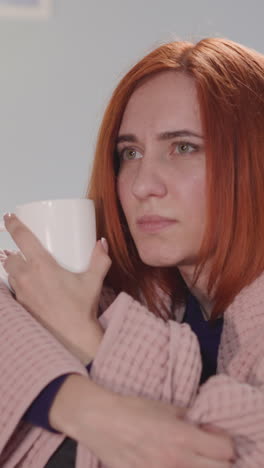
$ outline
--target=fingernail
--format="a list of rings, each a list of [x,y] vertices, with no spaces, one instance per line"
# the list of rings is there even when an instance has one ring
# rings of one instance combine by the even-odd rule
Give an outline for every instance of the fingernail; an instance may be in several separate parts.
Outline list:
[[[13,213],[8,212],[4,214],[3,218],[5,221],[9,219],[10,219],[16,215]]]
[[[108,245],[107,241],[103,236],[101,239],[101,243],[103,247],[106,252],[107,254],[108,252]]]

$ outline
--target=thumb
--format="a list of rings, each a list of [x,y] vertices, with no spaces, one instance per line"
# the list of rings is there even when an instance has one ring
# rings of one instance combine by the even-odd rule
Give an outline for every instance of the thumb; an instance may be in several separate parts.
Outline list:
[[[93,250],[88,269],[89,273],[91,273],[96,274],[97,278],[101,280],[103,282],[104,279],[112,263],[110,258],[108,255],[108,244],[105,238],[101,238],[96,244],[94,249]]]

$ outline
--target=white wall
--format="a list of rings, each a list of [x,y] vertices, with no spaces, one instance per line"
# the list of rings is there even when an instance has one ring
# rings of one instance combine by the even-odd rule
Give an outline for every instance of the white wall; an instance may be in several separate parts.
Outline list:
[[[264,52],[264,0],[183,0],[54,0],[54,13],[48,21],[36,21],[0,20],[0,159],[1,163],[0,196],[0,212],[11,211],[16,204],[34,200],[84,196],[98,127],[107,100],[118,81],[134,62],[161,42],[177,39],[192,39],[196,41],[206,36],[223,36]],[[6,233],[1,235],[0,246],[10,248],[12,244]]]

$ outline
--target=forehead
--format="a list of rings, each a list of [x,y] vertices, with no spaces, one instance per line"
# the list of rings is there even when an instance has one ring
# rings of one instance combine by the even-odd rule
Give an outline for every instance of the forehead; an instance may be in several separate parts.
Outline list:
[[[202,131],[198,99],[194,79],[183,73],[172,71],[162,72],[147,80],[136,89],[130,98],[126,107],[122,120],[119,133],[132,133],[141,134],[145,130],[153,130],[153,132],[159,132],[186,128],[200,132]]]

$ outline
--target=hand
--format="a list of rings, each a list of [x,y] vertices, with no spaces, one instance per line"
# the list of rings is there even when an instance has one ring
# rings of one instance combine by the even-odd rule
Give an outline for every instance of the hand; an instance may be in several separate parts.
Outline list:
[[[50,415],[51,424],[57,429],[62,431],[87,446],[100,460],[104,465],[110,468],[205,468],[229,468],[234,458],[234,451],[231,439],[225,433],[210,433],[189,422],[183,420],[186,410],[161,402],[135,397],[118,395],[108,391],[82,376],[73,375],[68,377],[56,396]]]
[[[228,436],[221,434],[209,433],[184,420],[184,410],[164,403],[132,397],[122,397],[119,401],[119,405],[115,409],[115,415],[111,431],[103,442],[100,434],[100,448],[102,460],[112,468],[144,468],[148,467],[157,468],[227,468],[231,466],[231,460],[234,455],[231,441]]]
[[[98,304],[103,282],[111,263],[101,241],[97,242],[91,258],[88,270],[83,273],[73,273],[61,267],[44,247],[33,233],[14,215],[5,218],[5,226],[21,252],[9,253],[3,264],[9,276],[9,283],[14,290],[17,301],[42,324],[48,329],[74,354],[85,364],[93,358],[102,337],[103,332],[97,319]]]

